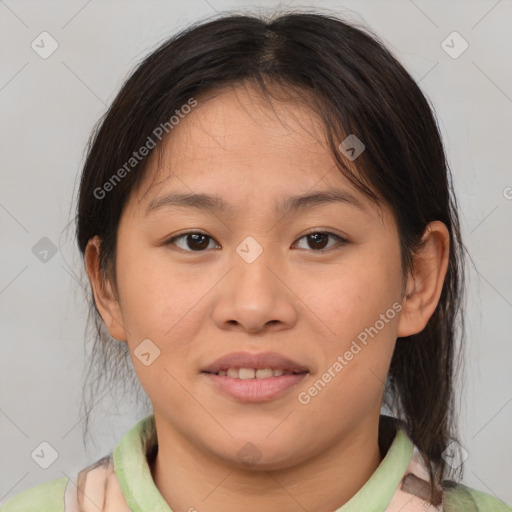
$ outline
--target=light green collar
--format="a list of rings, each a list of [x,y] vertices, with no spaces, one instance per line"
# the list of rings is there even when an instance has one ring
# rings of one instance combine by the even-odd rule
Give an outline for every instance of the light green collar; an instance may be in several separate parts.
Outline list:
[[[413,453],[414,446],[411,440],[403,430],[399,428],[391,445],[382,461],[370,478],[356,494],[345,504],[334,512],[384,512],[391,501],[404,475]]]
[[[113,453],[114,471],[116,475],[125,499],[132,512],[173,512],[154,483],[146,456],[150,444],[156,441],[154,415],[149,415],[140,421],[128,431],[115,448]]]
[[[132,512],[173,512],[165,501],[154,483],[146,456],[147,451],[156,441],[154,415],[149,415],[137,423],[121,440],[115,448],[113,453],[114,463],[114,470],[126,501]],[[335,512],[383,512],[389,504],[403,477],[413,452],[414,446],[411,440],[403,430],[399,429],[389,449],[379,466],[362,488],[344,505]]]

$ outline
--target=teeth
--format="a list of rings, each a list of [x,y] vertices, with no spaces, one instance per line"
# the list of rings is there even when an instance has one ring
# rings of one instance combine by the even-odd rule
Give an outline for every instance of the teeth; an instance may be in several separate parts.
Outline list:
[[[285,374],[292,374],[293,372],[287,370],[273,369],[268,368],[264,369],[242,368],[230,368],[226,370],[220,370],[216,375],[222,376],[226,376],[243,380],[256,378],[257,379],[262,379],[281,376]]]
[[[254,369],[246,368],[240,368],[238,378],[241,379],[252,379],[255,377],[255,373],[256,373]]]
[[[270,369],[257,369],[255,373],[255,377],[260,379],[263,378],[269,378],[273,376],[273,371]]]

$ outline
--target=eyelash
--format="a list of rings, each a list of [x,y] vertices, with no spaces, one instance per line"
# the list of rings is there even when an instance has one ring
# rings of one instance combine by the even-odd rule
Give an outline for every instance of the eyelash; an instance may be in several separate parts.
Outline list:
[[[334,233],[327,231],[320,231],[316,229],[301,236],[298,240],[300,240],[308,236],[315,234],[320,234],[334,237],[334,238],[338,239],[341,246],[348,244],[349,242],[348,240]],[[174,244],[176,240],[187,237],[189,235],[202,235],[213,240],[215,240],[205,233],[198,231],[189,231],[173,237],[164,242],[165,246]],[[330,248],[317,250],[309,249],[314,252],[321,253],[326,252],[332,249],[331,246]],[[180,249],[186,252],[195,253],[206,252],[206,250],[200,250],[196,251],[185,249]]]

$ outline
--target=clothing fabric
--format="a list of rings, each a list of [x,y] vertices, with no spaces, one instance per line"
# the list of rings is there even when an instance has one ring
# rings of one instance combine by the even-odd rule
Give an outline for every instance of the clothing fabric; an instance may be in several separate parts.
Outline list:
[[[0,508],[1,512],[172,512],[153,481],[150,468],[158,449],[154,417],[150,415],[140,421],[127,432],[112,452],[79,472],[76,478],[62,477],[30,488],[12,497]],[[443,489],[439,489],[439,505],[435,506],[428,502],[429,480],[427,469],[420,453],[397,420],[383,415],[379,425],[379,444],[381,452],[384,456],[379,466],[362,488],[345,504],[335,512],[512,512],[512,508],[493,496],[454,482],[447,482]],[[195,510],[192,498],[190,510]],[[200,511],[200,503],[195,507]]]

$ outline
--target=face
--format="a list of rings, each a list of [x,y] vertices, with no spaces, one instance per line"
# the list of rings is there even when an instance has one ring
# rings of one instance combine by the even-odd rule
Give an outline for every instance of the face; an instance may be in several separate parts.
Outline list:
[[[199,101],[198,106],[174,127],[161,159],[152,158],[143,184],[129,197],[118,229],[116,266],[119,303],[118,325],[122,325],[138,377],[153,404],[157,423],[174,437],[233,464],[252,457],[263,468],[284,468],[305,460],[348,437],[379,416],[383,389],[399,325],[402,284],[398,232],[389,209],[380,211],[339,172],[321,136],[321,123],[305,106],[275,101],[273,111],[255,90],[245,88],[225,91],[212,99]],[[171,194],[202,194],[219,198],[218,202],[196,201],[194,205],[172,201]],[[220,366],[220,376],[205,373],[218,358],[241,352],[257,360],[235,358]],[[305,199],[292,203],[291,197],[336,193],[338,200]],[[275,358],[258,360],[256,356],[271,352]]]

